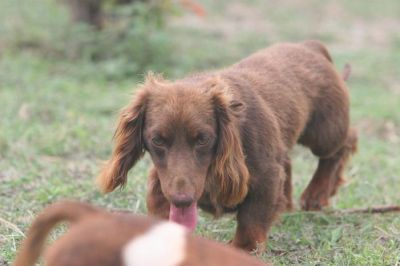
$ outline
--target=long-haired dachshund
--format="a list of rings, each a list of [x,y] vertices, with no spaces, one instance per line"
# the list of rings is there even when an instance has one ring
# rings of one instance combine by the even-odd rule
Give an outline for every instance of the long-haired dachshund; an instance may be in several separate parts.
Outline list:
[[[45,253],[45,265],[51,266],[198,266],[206,265],[211,266],[229,265],[234,266],[262,266],[266,264],[240,250],[191,235],[186,228],[175,223],[160,221],[147,217],[123,213],[110,213],[87,204],[76,202],[59,202],[48,207],[36,218],[28,232],[27,237],[22,244],[13,266],[33,266],[41,254],[47,235],[56,224],[62,222],[70,222],[69,230],[47,249]]]
[[[274,45],[258,52],[231,66],[219,71],[199,74],[175,81],[168,81],[150,74],[131,102],[121,113],[115,135],[115,146],[112,156],[97,179],[103,191],[109,192],[126,183],[128,172],[147,150],[155,166],[149,174],[147,202],[149,213],[173,220],[192,228],[196,226],[197,206],[217,216],[227,212],[237,212],[237,229],[233,244],[250,251],[265,241],[270,227],[274,219],[281,210],[292,208],[291,163],[288,154],[292,147],[297,143],[307,147],[319,158],[319,163],[313,178],[301,197],[302,208],[306,210],[317,210],[329,204],[329,200],[343,181],[342,175],[346,161],[356,148],[357,136],[355,130],[349,128],[349,94],[343,78],[335,70],[330,56],[325,46],[316,40],[294,44],[286,43]]]

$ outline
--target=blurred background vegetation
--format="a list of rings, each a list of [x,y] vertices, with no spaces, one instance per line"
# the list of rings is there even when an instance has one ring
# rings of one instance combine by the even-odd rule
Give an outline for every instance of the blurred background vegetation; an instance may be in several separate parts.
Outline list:
[[[111,151],[113,131],[118,110],[128,103],[130,95],[148,70],[163,73],[166,78],[178,78],[195,71],[210,70],[226,66],[257,50],[276,42],[318,39],[325,42],[333,57],[339,72],[347,61],[352,65],[353,71],[348,83],[352,99],[352,123],[360,132],[360,148],[347,171],[348,181],[332,202],[332,208],[341,209],[400,203],[400,155],[400,4],[399,0],[367,1],[325,0],[283,0],[279,1],[249,0],[135,0],[0,0],[0,219],[0,265],[10,265],[22,236],[20,230],[25,231],[38,211],[50,203],[63,198],[70,198],[88,201],[109,208],[120,208],[145,213],[146,174],[151,162],[147,156],[131,173],[127,189],[104,196],[98,192],[93,181],[99,170],[100,162],[108,157]],[[266,252],[261,259],[281,265],[397,265],[400,257],[400,218],[397,214],[379,215],[343,215],[295,212],[283,215],[272,231]],[[296,201],[316,168],[316,161],[308,151],[297,147],[292,154],[294,161],[294,185]],[[231,216],[217,221],[202,213],[197,234],[220,241],[227,241],[233,236],[235,224]]]

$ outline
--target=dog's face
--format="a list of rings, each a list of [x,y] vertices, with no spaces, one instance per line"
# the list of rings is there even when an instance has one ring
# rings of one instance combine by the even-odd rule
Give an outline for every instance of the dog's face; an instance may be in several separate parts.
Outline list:
[[[164,196],[171,204],[171,209],[181,214],[185,208],[189,208],[190,212],[195,213],[196,204],[206,188],[212,201],[227,207],[233,206],[242,201],[247,193],[248,173],[241,145],[240,134],[237,123],[244,107],[242,103],[233,100],[227,91],[226,83],[220,79],[215,77],[202,82],[192,81],[169,82],[150,77],[136,95],[135,99],[121,112],[118,125],[115,135],[116,144],[111,158],[105,166],[98,179],[101,187],[106,192],[112,191],[117,187],[126,183],[127,173],[146,151],[149,152],[154,163]]]
[[[190,87],[190,84],[176,84],[170,85],[166,84],[161,88],[153,88],[148,95],[145,117],[143,136],[145,149],[149,152],[156,168],[164,196],[177,207],[187,207],[200,198],[203,192],[206,179],[211,162],[215,157],[218,134],[217,120],[212,102],[202,88]]]

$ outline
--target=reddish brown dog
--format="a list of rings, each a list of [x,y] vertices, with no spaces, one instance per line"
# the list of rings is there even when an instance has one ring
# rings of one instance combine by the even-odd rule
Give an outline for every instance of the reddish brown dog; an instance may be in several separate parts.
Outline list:
[[[196,205],[217,216],[223,213],[236,211],[238,224],[233,244],[250,251],[265,241],[272,222],[280,211],[292,208],[291,165],[288,152],[297,143],[307,146],[319,159],[318,168],[301,198],[302,209],[317,210],[327,205],[341,183],[344,165],[356,148],[357,139],[356,132],[349,128],[349,94],[343,79],[335,70],[330,56],[324,45],[316,41],[307,41],[299,44],[278,44],[258,52],[230,67],[219,71],[195,75],[172,82],[153,75],[149,76],[132,101],[121,113],[115,136],[116,144],[111,158],[105,166],[98,179],[103,191],[109,192],[126,183],[127,173],[147,150],[155,164],[150,174],[147,201],[149,213],[174,220],[192,229],[196,223]]]
[[[168,222],[162,222],[142,216],[126,214],[109,213],[86,204],[75,202],[61,202],[49,207],[37,217],[29,231],[27,237],[23,243],[15,262],[14,266],[34,266],[39,256],[47,235],[56,223],[66,221],[71,223],[70,229],[47,250],[46,254],[45,265],[52,266],[87,266],[91,265],[102,266],[183,266],[193,266],[208,265],[212,266],[229,265],[239,266],[246,265],[261,266],[265,264],[242,251],[204,239],[192,236],[185,228],[177,224]]]

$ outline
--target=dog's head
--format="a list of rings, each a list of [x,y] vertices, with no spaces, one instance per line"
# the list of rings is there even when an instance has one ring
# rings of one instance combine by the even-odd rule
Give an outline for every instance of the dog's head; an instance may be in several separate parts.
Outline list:
[[[212,77],[205,81],[191,81],[169,82],[153,75],[149,75],[131,103],[121,111],[115,135],[115,146],[112,156],[103,169],[98,179],[100,185],[104,192],[109,192],[126,183],[127,173],[147,150],[150,154],[160,180],[162,191],[173,207],[182,208],[193,206],[203,194],[206,186],[211,198],[223,206],[233,206],[241,202],[247,193],[248,173],[241,145],[240,133],[237,122],[244,107],[241,102],[233,101],[228,91],[226,82],[218,77]]]

